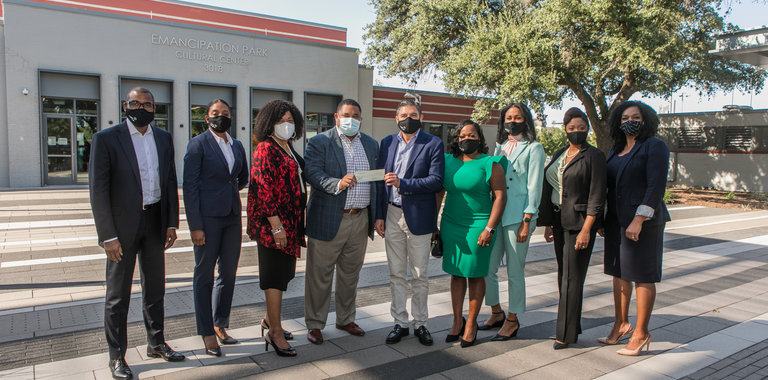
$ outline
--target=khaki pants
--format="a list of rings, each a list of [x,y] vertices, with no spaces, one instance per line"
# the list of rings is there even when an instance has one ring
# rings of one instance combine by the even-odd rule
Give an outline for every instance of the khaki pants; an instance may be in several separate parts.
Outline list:
[[[356,214],[344,214],[336,236],[330,241],[308,238],[305,286],[305,322],[308,329],[321,329],[325,327],[330,304],[330,300],[334,270],[336,270],[335,300],[336,322],[342,326],[355,321],[355,306],[357,286],[360,272],[362,267],[367,246],[368,232],[368,215],[367,208]]]
[[[385,243],[390,275],[390,288],[392,296],[391,313],[395,323],[405,327],[409,326],[409,318],[406,306],[408,291],[407,270],[410,269],[412,294],[411,307],[414,329],[426,324],[428,317],[428,307],[427,303],[428,291],[428,263],[430,254],[431,234],[413,235],[406,224],[402,209],[389,204],[385,226]]]

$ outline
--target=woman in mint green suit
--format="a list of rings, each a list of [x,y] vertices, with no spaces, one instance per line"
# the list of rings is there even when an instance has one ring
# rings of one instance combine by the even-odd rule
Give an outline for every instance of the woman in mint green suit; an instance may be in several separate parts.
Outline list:
[[[504,156],[509,160],[506,175],[507,200],[501,221],[496,228],[498,237],[491,253],[489,273],[485,279],[486,285],[485,300],[492,308],[492,316],[479,328],[483,330],[502,327],[492,340],[507,340],[515,336],[520,326],[516,314],[524,312],[526,299],[524,269],[530,238],[535,228],[535,222],[541,197],[545,159],[545,153],[541,144],[535,141],[535,130],[531,113],[528,107],[520,102],[505,107],[501,110],[498,124],[497,143],[494,155]],[[506,256],[508,280],[508,312],[506,316],[500,305],[498,279],[497,274],[502,258]]]
[[[444,188],[447,193],[440,227],[443,244],[443,270],[451,275],[451,297],[454,321],[445,342],[452,342],[461,339],[461,347],[473,346],[477,333],[477,320],[485,290],[485,282],[484,277],[488,274],[490,257],[494,239],[494,227],[498,224],[504,209],[506,194],[504,190],[504,170],[507,166],[506,158],[502,156],[487,156],[488,149],[480,125],[470,120],[465,120],[458,124],[451,136],[446,162],[444,181]],[[469,314],[466,320],[462,316],[464,297],[469,290]]]

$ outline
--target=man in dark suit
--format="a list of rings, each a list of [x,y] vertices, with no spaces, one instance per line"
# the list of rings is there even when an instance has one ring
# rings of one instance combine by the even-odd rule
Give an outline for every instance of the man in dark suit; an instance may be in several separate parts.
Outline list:
[[[347,98],[339,104],[335,115],[336,127],[309,139],[305,156],[307,181],[312,187],[307,207],[306,234],[308,238],[305,289],[305,319],[308,330],[308,341],[320,345],[323,341],[322,330],[325,325],[329,309],[334,269],[336,270],[335,304],[336,312],[336,327],[353,335],[363,336],[365,332],[355,323],[355,302],[357,285],[367,246],[367,238],[373,239],[373,219],[376,207],[376,188],[371,182],[357,182],[355,173],[375,169],[378,152],[378,144],[373,138],[360,132],[361,106],[355,101]]]
[[[421,130],[422,115],[420,105],[413,100],[404,100],[397,106],[395,118],[399,131],[382,139],[377,167],[385,169],[385,181],[377,183],[378,189],[375,228],[381,237],[386,237],[385,244],[390,274],[390,288],[392,296],[391,314],[395,322],[394,328],[387,336],[386,343],[391,344],[399,342],[403,336],[409,335],[409,319],[406,303],[408,292],[407,270],[410,266],[412,291],[411,308],[413,318],[414,332],[422,345],[433,345],[433,340],[426,326],[428,315],[427,301],[428,293],[428,261],[432,234],[437,230],[437,214],[436,193],[442,189],[445,164],[444,147],[440,139]]]
[[[133,375],[124,358],[127,347],[127,319],[135,261],[139,258],[143,299],[143,313],[148,339],[147,356],[161,357],[167,361],[183,361],[185,356],[174,351],[165,343],[163,332],[165,280],[164,251],[175,243],[179,217],[178,193],[172,140],[169,133],[150,125],[154,117],[154,98],[149,90],[138,87],[129,91],[123,105],[127,118],[125,122],[94,134],[89,165],[90,199],[100,246],[104,247],[108,259],[106,265],[105,328],[110,357],[109,366],[114,379],[131,379]]]

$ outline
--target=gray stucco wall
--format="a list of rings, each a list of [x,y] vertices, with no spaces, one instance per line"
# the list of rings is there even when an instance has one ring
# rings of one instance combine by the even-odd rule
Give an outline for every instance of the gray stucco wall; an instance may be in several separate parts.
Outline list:
[[[0,186],[21,187],[43,186],[40,115],[40,99],[38,78],[40,70],[95,74],[100,76],[99,124],[102,129],[108,127],[107,121],[119,122],[120,108],[119,78],[123,76],[173,81],[173,131],[179,179],[182,174],[182,162],[189,136],[189,83],[200,83],[236,86],[236,125],[238,129],[238,138],[250,152],[250,87],[289,89],[297,106],[303,110],[304,92],[342,94],[346,97],[358,98],[358,58],[354,49],[343,48],[266,38],[169,23],[145,21],[52,7],[10,2],[4,2],[5,63],[6,83],[1,87],[7,100],[2,102],[14,113],[0,112],[7,117],[7,142],[0,135],[0,156],[7,154],[7,165],[0,165]],[[245,46],[246,53],[210,51],[172,45],[172,38]],[[221,57],[240,62],[213,62],[200,60],[195,54],[210,54],[218,61]],[[29,96],[21,96],[21,88],[29,88]]]

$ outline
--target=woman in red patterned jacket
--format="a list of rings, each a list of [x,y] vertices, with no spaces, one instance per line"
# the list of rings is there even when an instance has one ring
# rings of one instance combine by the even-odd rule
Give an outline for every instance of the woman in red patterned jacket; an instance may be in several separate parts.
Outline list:
[[[265,339],[265,350],[271,345],[279,356],[295,356],[296,352],[286,340],[293,339],[292,333],[283,330],[280,319],[282,296],[290,280],[294,278],[296,263],[301,247],[306,246],[304,237],[305,221],[306,189],[303,175],[304,161],[292,147],[292,141],[300,137],[303,131],[303,116],[293,103],[282,100],[275,100],[266,104],[259,112],[254,123],[254,135],[260,142],[253,155],[247,207],[247,232],[250,238],[258,242],[258,254],[260,287],[265,293],[267,311],[265,319],[261,320],[262,334],[268,329]]]

